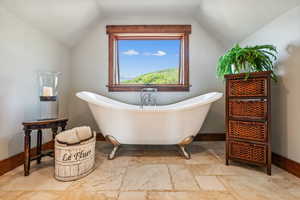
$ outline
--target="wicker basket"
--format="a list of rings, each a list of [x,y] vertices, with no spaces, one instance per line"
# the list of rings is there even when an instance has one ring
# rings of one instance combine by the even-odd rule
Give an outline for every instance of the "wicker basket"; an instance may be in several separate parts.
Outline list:
[[[267,102],[259,100],[250,100],[246,101],[242,100],[232,100],[230,101],[229,102],[229,116],[232,117],[239,118],[258,119],[266,119],[267,115]]]
[[[229,125],[228,129],[229,137],[235,138],[238,139],[245,139],[252,140],[260,142],[265,142],[267,139],[267,124],[264,122],[249,122],[241,121],[229,120]]]
[[[245,142],[242,142],[232,141],[230,142],[229,143],[229,154],[232,158],[236,158],[244,160],[246,160],[262,164],[266,162],[266,155],[267,149],[265,145],[253,144]]]
[[[74,145],[70,145],[62,144],[55,140],[55,179],[62,181],[69,181],[76,180],[85,176],[92,172],[94,168],[95,158],[95,149],[96,135],[94,132],[92,138]]]
[[[266,85],[267,87],[266,79],[264,78],[259,78],[255,79],[250,79],[246,80],[242,79],[233,80],[229,80],[229,96],[237,96],[241,97],[245,96],[249,97],[250,96],[267,96],[267,92]]]

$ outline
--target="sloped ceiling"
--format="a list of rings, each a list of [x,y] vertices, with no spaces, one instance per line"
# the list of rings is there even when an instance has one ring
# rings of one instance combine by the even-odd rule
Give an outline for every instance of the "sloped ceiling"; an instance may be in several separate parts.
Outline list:
[[[88,29],[88,26],[99,20],[103,17],[126,16],[139,16],[143,15],[150,16],[191,16],[198,20],[200,24],[226,47],[230,47],[234,43],[242,40],[288,10],[295,7],[300,4],[300,0],[153,0],[149,1],[143,0],[0,0],[0,4],[9,11],[30,24],[55,38],[66,45],[72,47],[78,42]]]
[[[195,14],[198,9],[200,0],[95,0],[98,2],[106,16],[138,16],[142,15],[151,16],[183,16],[188,15],[190,16]]]
[[[278,17],[284,13],[300,4],[300,0],[202,0],[199,7],[199,10],[196,17],[198,20],[206,29],[223,43],[225,47],[229,47],[233,44],[241,41],[251,34],[255,32],[274,19]]]

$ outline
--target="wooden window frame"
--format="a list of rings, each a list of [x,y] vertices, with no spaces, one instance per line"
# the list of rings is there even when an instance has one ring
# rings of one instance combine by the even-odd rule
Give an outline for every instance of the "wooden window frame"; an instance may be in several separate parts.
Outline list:
[[[139,91],[143,88],[147,87],[156,88],[160,91],[170,92],[174,91],[189,91],[190,87],[189,80],[189,34],[191,34],[191,25],[107,25],[106,30],[109,40],[108,44],[109,48],[109,72],[108,83],[107,87],[110,92],[133,91]],[[177,39],[181,39],[181,69],[179,74],[181,83],[177,84],[121,84],[117,83],[116,79],[118,71],[118,67],[116,67],[117,51],[117,40],[123,40],[121,39],[134,40],[146,40]]]

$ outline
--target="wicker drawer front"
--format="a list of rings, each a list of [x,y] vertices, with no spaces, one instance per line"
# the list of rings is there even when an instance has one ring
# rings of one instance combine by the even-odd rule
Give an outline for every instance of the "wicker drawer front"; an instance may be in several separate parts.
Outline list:
[[[229,143],[229,156],[233,158],[237,158],[240,159],[254,162],[263,164],[267,162],[266,161],[267,149],[265,145],[251,144],[252,143],[240,142],[232,141],[230,142]]]
[[[258,122],[247,122],[239,121],[229,120],[229,125],[228,129],[229,137],[234,138],[245,139],[257,141],[262,142],[266,142],[267,138],[267,127],[266,123]]]
[[[267,102],[259,100],[250,100],[246,101],[240,100],[232,100],[230,101],[229,102],[229,116],[231,117],[240,118],[259,119],[266,119],[267,115]]]
[[[255,79],[251,79],[245,80],[241,79],[235,80],[229,80],[229,86],[228,95],[231,96],[242,96],[240,97],[247,96],[267,96],[267,88],[266,90],[267,83],[267,79],[263,78],[259,78]]]

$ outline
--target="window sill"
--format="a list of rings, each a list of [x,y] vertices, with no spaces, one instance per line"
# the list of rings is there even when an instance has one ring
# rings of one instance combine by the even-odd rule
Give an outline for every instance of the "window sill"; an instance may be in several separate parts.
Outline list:
[[[189,92],[190,88],[190,86],[188,85],[176,85],[178,84],[170,85],[139,85],[135,84],[133,85],[126,84],[122,85],[107,85],[109,92],[138,92],[142,90],[140,89],[147,88],[156,88],[159,90],[157,91],[166,92]]]

